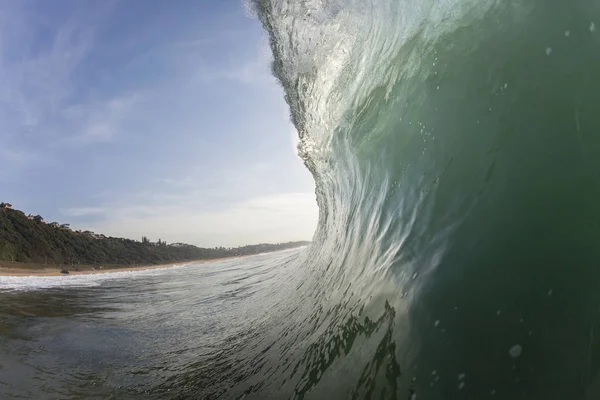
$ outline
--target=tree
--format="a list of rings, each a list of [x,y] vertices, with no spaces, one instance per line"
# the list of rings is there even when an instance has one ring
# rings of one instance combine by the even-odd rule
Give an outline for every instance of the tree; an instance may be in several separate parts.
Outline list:
[[[64,263],[74,263],[86,265],[103,265],[152,264],[205,259],[213,259],[238,255],[245,255],[268,251],[275,251],[309,244],[306,242],[294,242],[275,245],[256,245],[233,248],[218,247],[212,248],[202,248],[182,243],[169,244],[160,238],[156,246],[144,235],[140,241],[96,235],[86,230],[83,234],[64,229],[56,229],[46,224],[36,223],[35,218],[31,220],[24,214],[17,210],[7,209],[0,213],[0,261],[8,261],[29,262],[52,265],[60,265]]]

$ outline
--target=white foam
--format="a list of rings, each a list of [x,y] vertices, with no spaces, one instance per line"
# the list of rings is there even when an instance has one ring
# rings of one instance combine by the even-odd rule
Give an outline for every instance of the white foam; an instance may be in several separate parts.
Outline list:
[[[62,287],[93,287],[98,286],[103,282],[110,280],[125,279],[134,279],[138,277],[162,275],[185,267],[189,264],[178,265],[168,267],[143,270],[127,271],[109,272],[80,275],[46,276],[0,276],[0,290],[35,290]]]

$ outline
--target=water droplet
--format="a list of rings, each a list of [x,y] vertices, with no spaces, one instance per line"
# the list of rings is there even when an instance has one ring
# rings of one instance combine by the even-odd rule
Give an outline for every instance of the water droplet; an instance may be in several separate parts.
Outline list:
[[[439,326],[440,320],[436,320],[434,324],[435,327],[438,327]]]
[[[529,331],[528,334],[528,336],[532,336],[533,332],[531,331]]]
[[[522,351],[522,347],[521,346],[517,344],[510,348],[509,353],[512,358],[517,358],[521,355]]]
[[[546,51],[546,55],[549,55],[547,56],[551,55],[552,51],[552,48],[551,47],[547,47]]]
[[[413,393],[410,398],[410,400],[417,400],[417,394],[415,393]]]
[[[500,312],[502,311],[498,310],[497,309],[496,316],[498,316],[502,313]]]
[[[590,32],[595,32],[596,29],[595,24],[594,22],[591,22],[589,28]]]
[[[569,37],[570,35],[570,31],[568,30],[566,30],[564,34],[565,34],[566,37]]]
[[[454,306],[454,309],[455,311],[458,310],[458,306]]]
[[[440,86],[437,86],[437,90],[441,89],[440,88]]]
[[[464,382],[460,382],[458,386],[458,388],[459,390],[464,388],[465,387],[465,383]]]
[[[495,395],[496,391],[495,390],[491,390],[490,393],[490,395]]]
[[[412,277],[413,281],[414,280],[417,278],[418,274],[419,273],[415,272]]]
[[[464,380],[466,378],[466,374],[464,373],[462,373],[458,375],[458,380]]]
[[[504,85],[504,89],[507,89],[508,85],[508,83],[505,83]]]
[[[553,292],[553,289],[550,289],[548,292],[548,296],[552,296]]]
[[[438,373],[437,372],[436,370],[433,370],[431,374],[434,376]]]

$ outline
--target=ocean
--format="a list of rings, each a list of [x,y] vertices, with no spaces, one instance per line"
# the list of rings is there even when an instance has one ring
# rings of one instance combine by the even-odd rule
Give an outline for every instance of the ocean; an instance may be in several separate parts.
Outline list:
[[[600,2],[588,0],[254,0],[250,8],[265,28],[273,54],[273,73],[281,85],[300,139],[299,153],[315,179],[320,221],[309,248],[195,266],[103,277],[0,279],[0,398],[139,399],[537,399],[600,399],[600,91]]]
[[[52,277],[0,277],[0,399],[202,399],[239,396],[247,390],[240,382],[256,379],[266,384],[272,375],[254,376],[255,370],[261,366],[277,369],[277,362],[267,350],[276,346],[291,347],[283,332],[288,329],[283,321],[289,322],[303,299],[294,300],[297,287],[302,285],[304,272],[295,266],[304,257],[301,249],[192,265],[184,265],[155,270]]]

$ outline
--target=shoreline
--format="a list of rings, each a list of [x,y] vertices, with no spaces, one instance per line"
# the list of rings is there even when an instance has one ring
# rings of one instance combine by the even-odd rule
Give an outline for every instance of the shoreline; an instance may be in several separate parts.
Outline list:
[[[65,276],[82,275],[99,274],[119,272],[140,271],[177,267],[192,264],[203,264],[211,262],[223,261],[233,259],[248,257],[253,255],[244,255],[242,256],[236,256],[212,259],[207,259],[184,261],[178,261],[170,263],[154,265],[134,266],[107,266],[100,269],[94,269],[90,266],[82,266],[79,271],[74,270],[70,267],[65,268],[69,271],[69,274],[61,274],[61,268],[42,266],[38,264],[28,264],[37,266],[27,268],[26,264],[20,265],[16,263],[12,264],[0,263],[0,277],[15,277],[38,276]],[[15,267],[10,266],[15,264]]]

